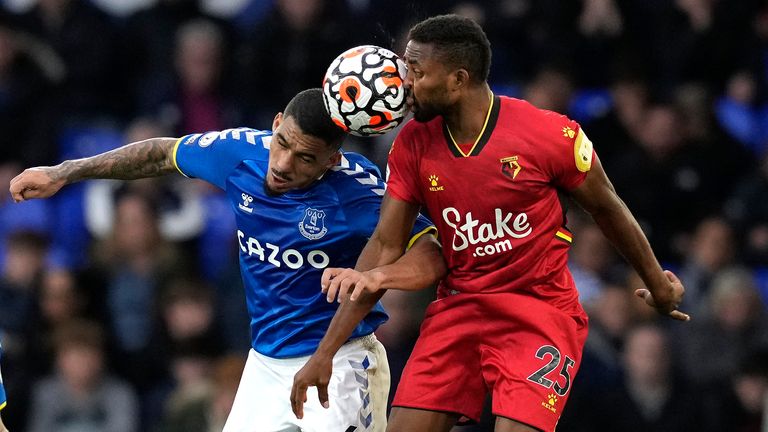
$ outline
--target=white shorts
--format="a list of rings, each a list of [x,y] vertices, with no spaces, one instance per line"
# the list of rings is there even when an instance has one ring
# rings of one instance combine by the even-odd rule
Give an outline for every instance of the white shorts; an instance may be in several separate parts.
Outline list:
[[[333,360],[333,370],[328,389],[330,407],[326,409],[321,406],[316,387],[310,387],[307,392],[307,401],[304,405],[304,418],[300,420],[292,413],[290,397],[294,376],[307,361],[309,356],[286,359],[276,359],[264,356],[251,349],[234,402],[223,432],[383,432],[386,428],[386,408],[390,383],[390,374],[385,348],[372,334],[348,342],[340,348]]]

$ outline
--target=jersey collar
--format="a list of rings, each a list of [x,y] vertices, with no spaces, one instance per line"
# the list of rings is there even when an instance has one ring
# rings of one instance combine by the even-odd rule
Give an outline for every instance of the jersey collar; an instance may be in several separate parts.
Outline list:
[[[455,157],[464,157],[477,156],[488,142],[497,122],[499,114],[501,101],[499,97],[492,94],[489,109],[483,127],[469,152],[465,153],[453,138],[447,124],[443,121],[442,129],[448,147]]]

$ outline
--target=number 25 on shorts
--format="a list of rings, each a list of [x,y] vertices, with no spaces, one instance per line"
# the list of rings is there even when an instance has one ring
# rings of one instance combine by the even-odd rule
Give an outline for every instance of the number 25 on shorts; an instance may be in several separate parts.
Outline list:
[[[571,385],[571,377],[570,370],[575,365],[575,361],[567,355],[563,357],[558,349],[551,345],[544,345],[539,348],[535,355],[539,359],[550,358],[549,362],[528,377],[527,379],[548,389],[552,387],[556,394],[561,397],[566,395]],[[559,367],[560,365],[559,375],[564,378],[564,383],[562,386],[556,381],[551,380],[546,377],[551,372]]]

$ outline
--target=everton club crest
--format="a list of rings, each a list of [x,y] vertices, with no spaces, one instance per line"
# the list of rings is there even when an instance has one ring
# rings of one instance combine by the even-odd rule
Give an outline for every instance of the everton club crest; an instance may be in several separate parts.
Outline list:
[[[306,208],[303,219],[299,224],[299,229],[302,235],[308,239],[315,240],[322,238],[326,234],[327,230],[324,223],[325,217],[326,215],[324,211],[311,208]]]

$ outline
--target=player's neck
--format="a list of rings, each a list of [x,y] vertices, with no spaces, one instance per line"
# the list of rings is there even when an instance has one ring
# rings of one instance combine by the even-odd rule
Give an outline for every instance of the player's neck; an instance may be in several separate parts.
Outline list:
[[[493,96],[493,94],[487,84],[469,90],[457,105],[454,111],[443,116],[445,122],[454,141],[459,144],[475,140],[482,131],[490,109]]]

